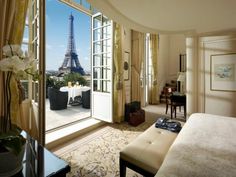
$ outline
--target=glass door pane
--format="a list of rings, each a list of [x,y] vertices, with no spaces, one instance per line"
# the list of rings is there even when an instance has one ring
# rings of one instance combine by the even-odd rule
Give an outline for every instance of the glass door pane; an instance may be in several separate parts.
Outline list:
[[[93,87],[92,92],[92,116],[100,119],[105,121],[112,122],[112,25],[111,21],[106,17],[100,13],[93,16],[93,28],[92,33],[93,31],[92,60],[92,83]],[[106,109],[109,108],[109,111]]]

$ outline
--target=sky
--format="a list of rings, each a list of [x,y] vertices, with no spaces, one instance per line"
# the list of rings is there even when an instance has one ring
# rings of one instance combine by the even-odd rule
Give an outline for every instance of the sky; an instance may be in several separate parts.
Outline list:
[[[85,71],[90,71],[90,65],[91,43],[91,17],[71,7],[56,0],[47,0],[46,3],[46,70],[57,70],[62,64],[67,48],[68,39],[69,31],[69,16],[71,12],[74,17],[74,36],[77,53],[81,65]]]

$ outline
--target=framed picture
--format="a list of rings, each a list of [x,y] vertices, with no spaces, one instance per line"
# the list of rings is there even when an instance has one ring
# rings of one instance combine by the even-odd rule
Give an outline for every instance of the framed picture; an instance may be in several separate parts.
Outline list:
[[[124,75],[124,80],[129,80],[129,76],[130,64],[130,53],[126,51],[125,50],[124,57],[124,64],[123,69],[124,67],[124,72],[123,75],[124,73],[123,77]]]
[[[210,74],[211,90],[226,91],[236,91],[236,53],[232,53],[230,54],[225,54],[211,55],[210,62]]]
[[[179,57],[179,65],[180,63],[179,70],[181,72],[186,72],[186,54],[180,54]]]

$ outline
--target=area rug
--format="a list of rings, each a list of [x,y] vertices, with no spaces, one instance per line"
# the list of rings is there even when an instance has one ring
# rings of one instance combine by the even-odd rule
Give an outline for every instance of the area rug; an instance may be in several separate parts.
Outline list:
[[[145,122],[136,127],[131,126],[126,123],[118,124],[109,124],[105,126],[100,130],[92,135],[86,138],[74,147],[68,150],[62,154],[57,154],[71,165],[71,172],[66,177],[119,177],[119,151],[123,148],[136,137],[145,130],[152,125],[153,122]],[[141,175],[131,170],[127,169],[127,177],[141,177]]]

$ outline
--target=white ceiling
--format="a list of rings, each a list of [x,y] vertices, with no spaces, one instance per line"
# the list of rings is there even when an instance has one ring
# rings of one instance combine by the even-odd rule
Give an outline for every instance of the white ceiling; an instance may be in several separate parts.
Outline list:
[[[200,34],[204,33],[228,30],[236,30],[236,0],[88,0],[88,2],[96,8],[107,16],[115,21],[133,29],[145,32],[168,33],[172,32],[173,33],[196,33]]]

